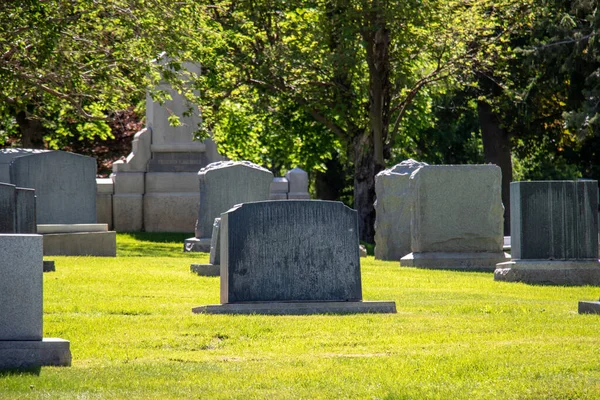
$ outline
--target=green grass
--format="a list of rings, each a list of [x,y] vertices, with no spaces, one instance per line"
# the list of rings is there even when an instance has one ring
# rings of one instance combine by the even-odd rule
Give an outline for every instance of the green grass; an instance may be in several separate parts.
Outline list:
[[[219,278],[195,276],[188,271],[191,263],[208,261],[208,254],[182,254],[182,236],[173,235],[172,242],[165,236],[118,234],[119,257],[114,259],[87,257],[55,257],[57,272],[44,274],[44,336],[70,339],[74,365],[68,368],[44,367],[39,374],[0,374],[0,398],[61,399],[280,398],[327,399],[335,398],[396,399],[426,398],[451,399],[533,399],[600,398],[600,316],[577,315],[577,300],[599,298],[600,287],[548,287],[494,282],[491,273],[472,273],[401,268],[397,263],[362,259],[363,295],[366,300],[396,300],[398,313],[385,315],[249,316],[192,315],[191,307],[219,302]],[[150,254],[154,257],[139,257],[135,254]]]

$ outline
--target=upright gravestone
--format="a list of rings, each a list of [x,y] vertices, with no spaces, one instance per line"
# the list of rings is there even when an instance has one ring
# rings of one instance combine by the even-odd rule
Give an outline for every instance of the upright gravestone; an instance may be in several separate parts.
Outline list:
[[[68,366],[71,362],[71,355],[69,347],[69,342],[61,339],[44,339],[42,330],[43,306],[42,287],[43,283],[42,272],[42,255],[43,251],[42,236],[30,234],[0,234],[0,294],[0,370],[24,368],[34,368],[46,365]]]
[[[200,170],[198,174],[200,193],[200,201],[195,233],[195,238],[186,239],[184,247],[184,251],[198,251],[209,252],[214,219],[235,205],[241,203],[265,200],[270,198],[270,186],[273,180],[273,174],[264,168],[247,161],[236,162],[231,161],[213,163]]]
[[[375,259],[399,261],[398,260],[411,252],[410,228],[411,212],[414,201],[414,195],[409,189],[410,176],[414,171],[428,164],[409,159],[402,162],[389,169],[382,171],[376,175],[375,182],[376,199],[375,206],[376,213],[375,230]]]
[[[287,198],[290,199],[310,199],[310,196],[308,192],[308,185],[309,185],[307,172],[297,167],[286,173],[285,177],[289,183],[289,192]]]
[[[511,261],[498,264],[494,276],[495,280],[504,281],[516,281],[535,284],[574,285],[600,285],[600,263],[598,259],[598,181],[535,181],[531,182],[511,182]]]
[[[289,200],[285,201],[268,201],[240,204],[221,215],[221,305],[198,307],[193,312],[294,314],[352,312],[395,312],[395,302],[363,302],[358,247],[358,224],[356,211],[338,202]]]
[[[36,233],[36,203],[35,190],[26,188],[20,188],[10,184],[0,183],[0,233]]]
[[[501,169],[494,165],[441,165],[439,166],[423,166],[410,176],[410,190],[414,192],[415,200],[412,208],[411,227],[411,253],[401,259],[401,265],[425,268],[471,270],[494,270],[497,263],[507,260],[503,248],[503,208],[501,200]]]
[[[35,153],[14,158],[11,163],[10,170],[11,183],[17,186],[35,189],[37,198],[37,224],[91,224],[96,223],[96,160],[91,157],[60,151],[48,151],[50,152]]]

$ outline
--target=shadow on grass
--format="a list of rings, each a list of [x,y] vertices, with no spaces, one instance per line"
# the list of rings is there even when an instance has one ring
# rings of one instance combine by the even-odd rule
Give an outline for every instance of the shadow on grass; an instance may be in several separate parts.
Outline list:
[[[195,236],[189,233],[159,233],[137,232],[131,233],[119,233],[117,236],[117,257],[124,257],[193,257],[195,253],[184,253],[183,248],[185,239]]]
[[[175,233],[153,232],[127,232],[122,235],[128,236],[136,240],[145,242],[164,243],[174,243],[183,244],[184,240],[194,236],[194,233]]]
[[[39,376],[41,372],[41,367],[37,367],[15,368],[0,371],[0,378],[2,377],[16,375],[34,375]]]

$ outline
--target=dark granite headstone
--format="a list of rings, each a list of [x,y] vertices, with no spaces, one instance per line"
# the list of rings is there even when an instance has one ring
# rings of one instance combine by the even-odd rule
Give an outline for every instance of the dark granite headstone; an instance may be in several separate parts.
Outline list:
[[[37,198],[36,215],[38,224],[81,224],[96,223],[96,162],[94,158],[61,151],[51,151],[42,153],[27,155],[14,158],[11,163],[10,170],[11,183],[20,187],[35,188]]]
[[[531,182],[514,182],[510,184],[511,196],[511,254],[513,259],[562,260],[598,260],[598,181],[533,181]]]
[[[36,197],[34,189],[16,187],[16,233],[32,234],[37,232],[36,215]]]
[[[16,224],[16,189],[14,185],[0,183],[0,233],[16,233]]]
[[[269,201],[240,204],[221,215],[221,303],[288,301],[358,301],[362,300],[357,212],[339,202],[290,200],[286,201]]]

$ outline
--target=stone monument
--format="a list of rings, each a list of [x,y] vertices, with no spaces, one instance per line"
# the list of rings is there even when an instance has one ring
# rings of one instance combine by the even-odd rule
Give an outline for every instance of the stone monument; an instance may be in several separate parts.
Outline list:
[[[202,142],[194,140],[194,133],[198,130],[201,119],[199,108],[188,104],[185,98],[164,81],[158,88],[167,92],[173,98],[161,104],[155,101],[148,95],[146,99],[146,127],[135,135],[132,145],[132,151],[124,162],[114,162],[111,177],[114,183],[113,200],[113,223],[116,231],[179,232],[191,232],[194,228],[193,222],[197,215],[199,196],[197,188],[197,172],[208,164],[224,159],[217,152],[215,144],[210,138]],[[194,76],[200,75],[200,65],[185,62],[180,73],[185,81],[191,82]],[[168,122],[171,115],[179,117],[181,125],[173,126]],[[188,107],[192,108],[188,116]]]
[[[198,172],[200,200],[197,212],[197,220],[194,238],[186,239],[184,246],[184,251],[198,251],[209,252],[214,219],[218,217],[236,204],[270,199],[270,187],[273,180],[273,174],[264,168],[247,161],[224,161],[210,164]]]
[[[292,314],[375,312],[395,312],[395,302],[362,302],[357,213],[339,202],[290,200],[286,201],[266,201],[240,204],[221,215],[221,267],[220,271],[221,287],[221,305],[210,305],[192,309],[197,313]]]
[[[409,190],[414,193],[411,222],[411,253],[401,258],[401,266],[411,266],[425,268],[493,271],[496,264],[506,260],[507,256],[503,251],[503,206],[501,200],[501,172],[499,167],[491,165],[452,165],[424,166],[414,171],[410,177]]]
[[[42,324],[43,314],[43,306],[42,287],[43,283],[42,268],[43,239],[41,235],[29,234],[0,234],[0,294],[0,370],[24,369],[37,368],[43,366],[69,366],[71,362],[70,344],[66,340],[51,338],[43,338]]]
[[[500,281],[515,281],[533,284],[568,285],[600,285],[600,263],[598,259],[598,181],[548,181],[512,182],[510,187],[511,193],[511,261],[498,264],[494,274],[494,279]]]
[[[414,201],[414,195],[409,189],[410,176],[413,172],[428,164],[409,159],[377,174],[375,178],[375,189],[377,199],[375,203],[376,216],[375,227],[375,259],[397,261],[411,252],[410,229],[411,212]]]

